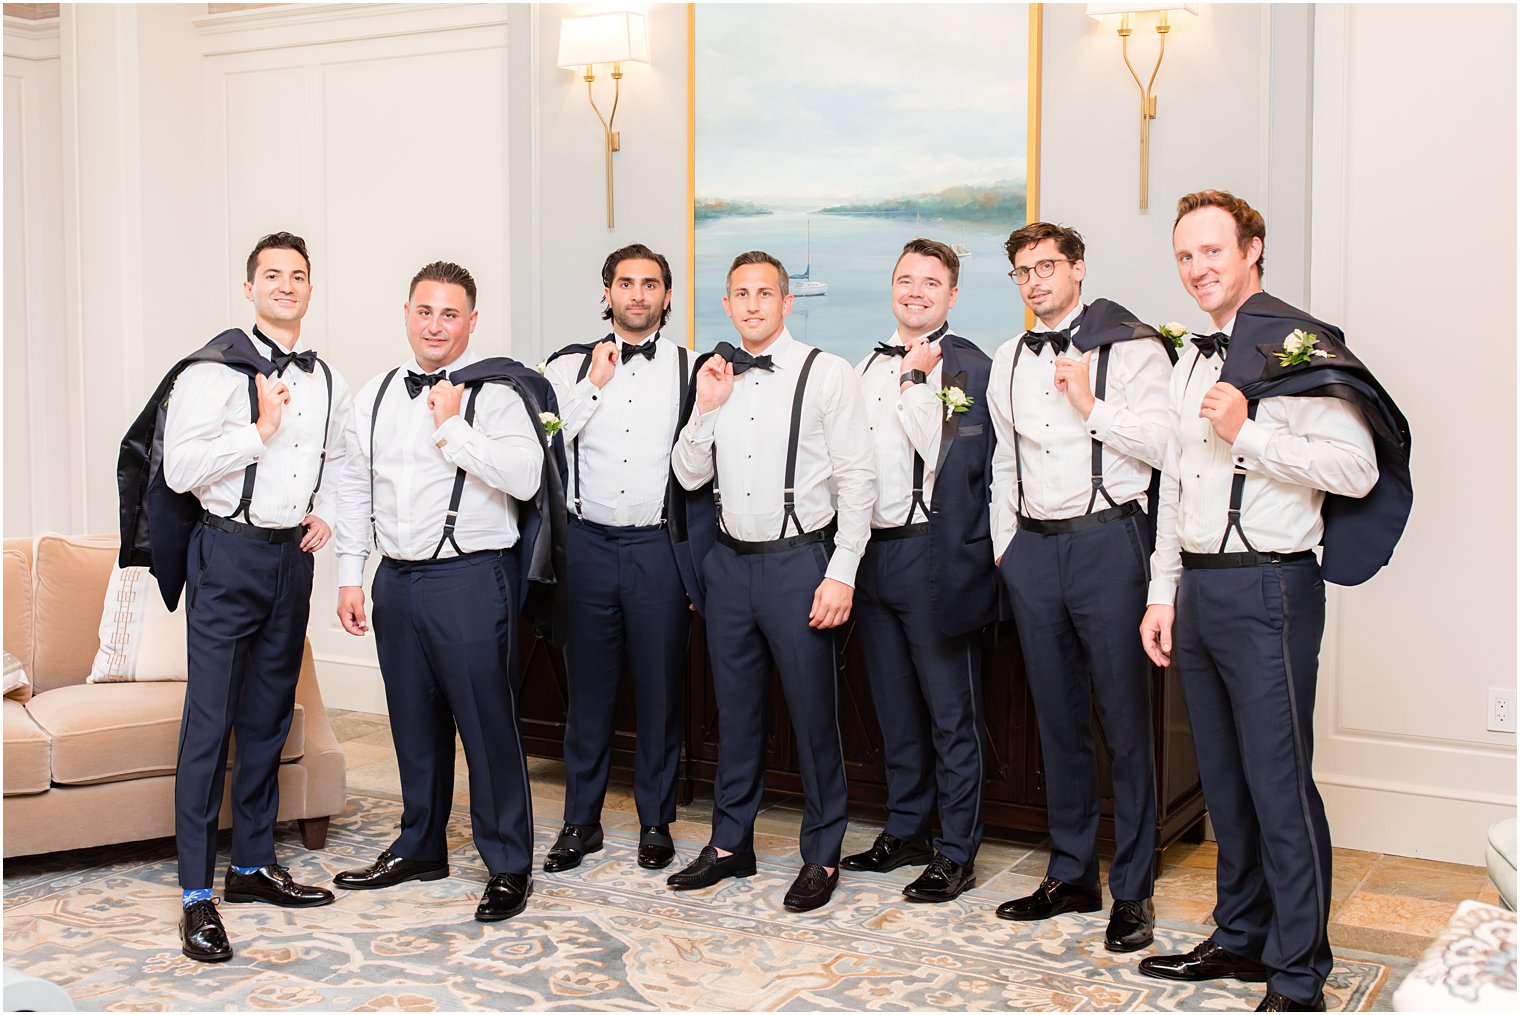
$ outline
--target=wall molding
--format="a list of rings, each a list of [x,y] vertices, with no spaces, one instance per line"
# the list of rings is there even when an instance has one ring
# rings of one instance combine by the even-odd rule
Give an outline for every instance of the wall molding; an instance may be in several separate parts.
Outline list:
[[[202,56],[215,56],[345,42],[352,42],[507,25],[507,4],[298,4],[211,15],[191,21],[202,37]]]
[[[4,19],[4,57],[26,60],[55,60],[60,58],[60,20],[56,18],[35,21],[6,15]]]

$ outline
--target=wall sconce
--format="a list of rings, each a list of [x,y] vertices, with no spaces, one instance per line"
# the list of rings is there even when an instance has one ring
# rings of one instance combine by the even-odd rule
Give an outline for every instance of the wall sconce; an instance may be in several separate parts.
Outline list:
[[[609,231],[614,225],[613,153],[620,150],[620,134],[612,128],[618,105],[622,67],[625,62],[649,63],[648,33],[644,15],[632,12],[611,12],[567,18],[562,21],[557,66],[563,69],[585,68],[582,76],[587,88],[588,100],[603,126],[606,183],[607,223]],[[594,68],[600,64],[611,64],[610,75],[614,83],[614,98],[609,115],[604,117],[596,103],[592,90],[595,79]]]
[[[1163,58],[1166,38],[1171,29],[1167,16],[1171,11],[1185,12],[1197,16],[1200,4],[1155,3],[1109,3],[1087,4],[1086,15],[1101,23],[1105,15],[1120,15],[1120,20],[1117,32],[1120,37],[1124,61],[1140,91],[1141,99],[1140,132],[1140,160],[1139,209],[1148,209],[1149,160],[1149,122],[1156,117],[1157,101],[1152,89]],[[1157,59],[1148,81],[1143,84],[1130,61],[1127,50],[1128,37],[1132,34],[1131,14],[1159,11],[1159,20],[1155,27],[1159,44]]]

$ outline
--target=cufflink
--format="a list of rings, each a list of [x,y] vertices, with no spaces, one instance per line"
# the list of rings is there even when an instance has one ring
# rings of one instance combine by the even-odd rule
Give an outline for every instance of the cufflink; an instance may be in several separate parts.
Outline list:
[[[435,442],[435,447],[439,449],[443,449],[447,443],[447,438],[441,438]]]

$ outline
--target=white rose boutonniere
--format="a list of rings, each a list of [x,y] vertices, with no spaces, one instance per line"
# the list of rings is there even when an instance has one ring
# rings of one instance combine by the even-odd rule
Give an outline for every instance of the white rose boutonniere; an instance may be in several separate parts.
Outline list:
[[[949,420],[953,413],[965,413],[975,401],[969,396],[958,385],[940,389],[936,396],[946,407],[944,419]]]
[[[563,422],[557,415],[551,412],[542,412],[539,416],[540,421],[544,428],[546,437],[546,443],[551,445],[555,436],[562,428]]]
[[[1158,329],[1159,333],[1171,342],[1174,347],[1180,349],[1184,344],[1186,339],[1190,333],[1188,329],[1178,322],[1168,322]]]
[[[1308,362],[1313,358],[1335,358],[1333,354],[1317,348],[1318,338],[1315,334],[1305,332],[1301,329],[1296,329],[1283,339],[1281,351],[1274,352],[1281,366],[1288,367]]]
[[[536,366],[536,370],[540,375],[544,375],[546,372],[548,361],[540,361]]]

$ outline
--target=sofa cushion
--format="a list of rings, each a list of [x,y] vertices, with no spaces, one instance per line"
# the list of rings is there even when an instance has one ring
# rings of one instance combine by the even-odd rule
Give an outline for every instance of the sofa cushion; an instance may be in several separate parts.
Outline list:
[[[3,791],[5,796],[46,792],[50,786],[50,737],[29,715],[25,706],[17,701],[5,698],[4,703]]]
[[[183,600],[172,614],[166,607],[156,581],[147,568],[138,566],[123,568],[113,566],[102,610],[98,632],[99,646],[86,682],[92,683],[173,680],[187,680],[187,632]]]
[[[175,772],[185,684],[176,682],[73,685],[38,693],[27,705],[30,715],[52,738],[52,781],[64,785],[80,785],[127,780]],[[304,711],[297,704],[280,760],[297,760],[304,752]]]
[[[3,627],[3,649],[19,660],[24,670],[30,671],[32,664],[32,639],[33,597],[30,543],[22,540],[7,540],[3,552],[3,596],[4,602]],[[31,695],[29,689],[16,695],[23,701]]]
[[[117,536],[65,536],[45,533],[36,539],[34,558],[34,650],[31,672],[35,694],[85,681],[97,650],[100,613],[118,544]]]

